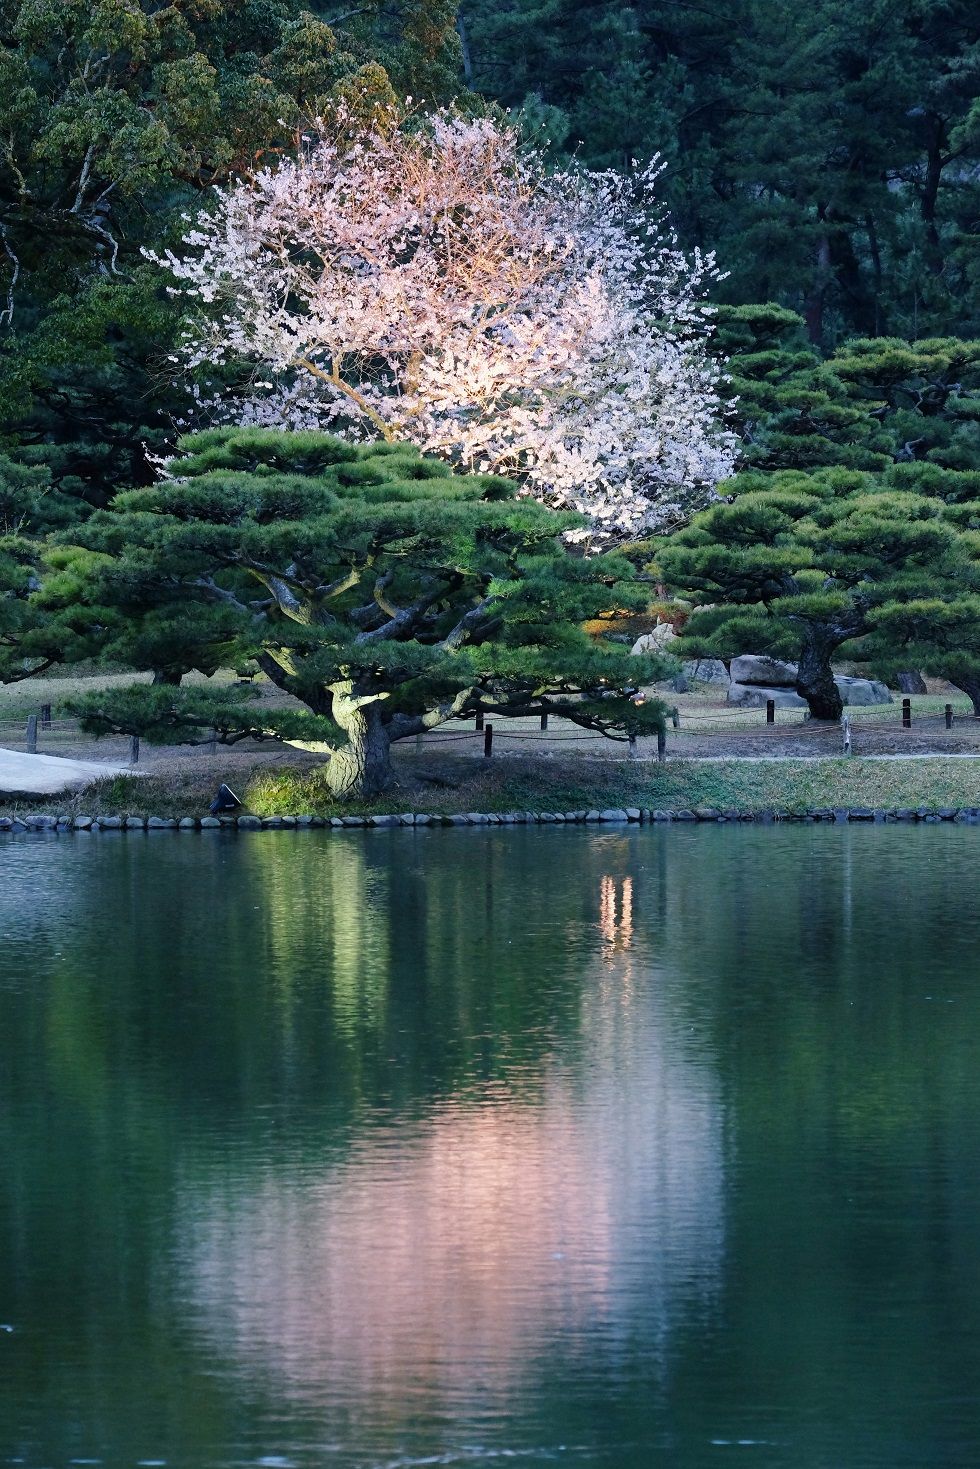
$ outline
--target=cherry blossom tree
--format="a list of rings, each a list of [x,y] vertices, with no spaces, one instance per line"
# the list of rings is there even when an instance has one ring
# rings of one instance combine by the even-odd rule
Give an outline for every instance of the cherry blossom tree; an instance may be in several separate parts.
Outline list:
[[[245,389],[210,400],[217,417],[247,425],[328,430],[351,439],[405,440],[462,468],[508,475],[545,503],[586,513],[601,539],[668,527],[705,503],[732,468],[735,444],[719,422],[718,371],[705,350],[711,321],[704,290],[717,271],[711,256],[685,257],[662,228],[653,195],[658,163],[628,179],[615,173],[551,172],[512,126],[444,111],[423,120],[384,111],[369,131],[353,132],[342,115],[304,141],[296,155],[217,191],[211,211],[190,222],[181,251],[158,256],[192,306],[181,360],[200,379],[212,368],[249,371]]]

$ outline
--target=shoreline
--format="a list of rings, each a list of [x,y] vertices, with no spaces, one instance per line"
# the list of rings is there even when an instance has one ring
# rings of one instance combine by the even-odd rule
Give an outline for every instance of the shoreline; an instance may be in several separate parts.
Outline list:
[[[133,831],[277,831],[514,826],[602,825],[629,826],[686,824],[906,824],[980,824],[980,808],[878,808],[858,807],[816,808],[806,811],[769,810],[743,811],[705,808],[669,810],[630,808],[566,812],[468,812],[449,815],[411,812],[325,817],[301,813],[259,817],[251,814],[177,818],[129,816],[57,816],[29,812],[20,817],[0,816],[0,834],[128,832]]]

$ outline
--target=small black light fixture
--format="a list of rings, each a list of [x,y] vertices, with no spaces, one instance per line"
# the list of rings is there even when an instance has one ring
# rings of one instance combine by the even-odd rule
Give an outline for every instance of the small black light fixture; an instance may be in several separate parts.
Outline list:
[[[242,803],[227,784],[223,783],[219,786],[215,797],[210,804],[209,809],[212,815],[227,814],[240,808]]]

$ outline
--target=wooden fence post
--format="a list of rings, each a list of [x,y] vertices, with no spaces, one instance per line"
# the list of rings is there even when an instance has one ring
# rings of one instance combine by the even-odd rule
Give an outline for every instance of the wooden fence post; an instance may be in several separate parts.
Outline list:
[[[911,702],[910,698],[906,697],[902,701],[902,724],[903,728],[911,728]]]
[[[493,730],[493,726],[491,722],[485,726],[484,733],[484,756],[488,758],[492,756]]]
[[[658,763],[664,763],[666,756],[666,748],[667,740],[665,727],[657,730],[657,757]]]
[[[37,752],[37,740],[38,718],[36,714],[30,714],[27,721],[26,740],[27,752],[32,754]]]
[[[629,758],[634,760],[638,758],[637,739],[634,734],[630,734],[628,738],[629,744]]]
[[[770,698],[766,702],[766,721],[767,725],[771,725],[775,723],[775,700]]]
[[[680,714],[678,706],[674,706],[671,710],[671,718],[673,729],[679,729],[680,725]]]
[[[213,726],[209,733],[208,748],[208,753],[212,756],[216,755],[217,741],[217,733]]]
[[[140,749],[140,740],[139,736],[133,735],[130,741],[130,766],[138,765]]]
[[[51,705],[49,703],[41,705],[40,712],[40,729],[51,729]]]
[[[946,703],[944,711],[945,713],[945,726],[948,731],[953,728],[953,707],[951,703]]]
[[[842,719],[842,732],[843,754],[849,756],[851,753],[851,728],[849,716],[844,715]]]
[[[548,712],[542,712],[540,718],[540,729],[543,731],[547,731],[548,727]]]
[[[484,712],[481,710],[476,713],[475,718],[475,730],[480,733],[484,728]]]

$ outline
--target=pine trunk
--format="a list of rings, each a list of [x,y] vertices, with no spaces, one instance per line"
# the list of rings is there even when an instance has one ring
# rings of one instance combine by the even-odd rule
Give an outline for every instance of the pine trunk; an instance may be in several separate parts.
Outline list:
[[[827,721],[840,721],[843,711],[843,701],[834,679],[830,659],[837,646],[814,635],[804,643],[798,666],[796,690],[806,701],[812,718]]]
[[[970,698],[973,708],[974,716],[980,718],[980,678],[967,677],[958,677],[954,686],[963,691]]]
[[[351,698],[334,694],[332,716],[347,735],[347,743],[332,754],[327,770],[327,780],[332,793],[339,798],[368,797],[382,793],[392,783],[393,775],[390,758],[390,742],[388,730],[382,719],[380,703],[374,702],[359,706]]]

